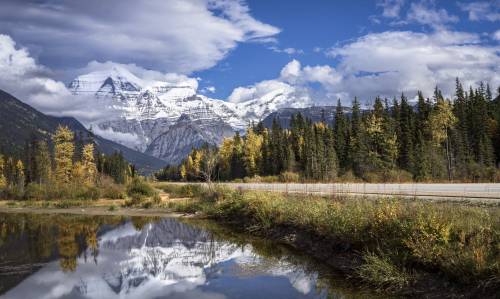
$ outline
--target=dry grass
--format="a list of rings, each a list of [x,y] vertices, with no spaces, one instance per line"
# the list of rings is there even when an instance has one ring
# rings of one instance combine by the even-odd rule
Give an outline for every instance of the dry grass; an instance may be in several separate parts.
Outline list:
[[[217,196],[209,196],[202,190],[183,189],[176,185],[176,196],[187,196],[187,192],[198,199],[194,199],[170,203],[170,207],[177,211],[186,212],[202,211],[210,217],[237,220],[246,219],[264,230],[278,226],[290,226],[347,244],[355,250],[367,252],[364,265],[358,272],[363,280],[382,287],[397,288],[409,283],[411,279],[406,269],[416,268],[422,270],[442,273],[450,279],[466,285],[496,287],[500,287],[500,207],[475,207],[452,203],[387,199],[377,199],[355,198],[334,200],[326,198],[310,196],[287,196],[283,194],[267,192],[241,192],[225,189],[216,190]],[[380,280],[386,274],[388,281]]]

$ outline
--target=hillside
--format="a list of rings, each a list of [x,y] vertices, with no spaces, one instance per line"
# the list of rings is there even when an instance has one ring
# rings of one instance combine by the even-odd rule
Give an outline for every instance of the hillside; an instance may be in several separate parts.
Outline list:
[[[1,90],[0,91],[0,152],[11,155],[18,155],[23,151],[26,141],[33,136],[50,141],[52,134],[60,124],[66,125],[72,129],[75,133],[86,135],[93,134],[86,129],[82,124],[72,117],[55,117],[43,114],[32,107],[22,102],[13,96]],[[95,135],[94,139],[98,150],[103,153],[110,154],[116,151],[121,151],[126,159],[133,164],[142,172],[149,173],[165,166],[166,162],[162,160],[152,157],[128,148],[114,142]]]

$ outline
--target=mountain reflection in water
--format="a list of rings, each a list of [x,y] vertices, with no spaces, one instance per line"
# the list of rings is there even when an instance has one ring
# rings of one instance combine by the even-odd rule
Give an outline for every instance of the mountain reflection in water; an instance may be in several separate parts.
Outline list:
[[[266,257],[256,253],[251,245],[232,242],[216,237],[208,230],[170,218],[159,219],[110,217],[96,217],[22,214],[0,214],[0,298],[215,298],[326,298],[332,296],[332,291],[320,285],[317,273],[311,273],[281,257]],[[344,297],[338,293],[333,297]]]

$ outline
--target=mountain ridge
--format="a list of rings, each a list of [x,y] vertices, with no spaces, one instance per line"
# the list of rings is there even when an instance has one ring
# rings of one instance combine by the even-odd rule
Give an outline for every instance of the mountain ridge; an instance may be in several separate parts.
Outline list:
[[[159,169],[167,164],[165,161],[143,154],[94,134],[85,128],[79,121],[72,117],[58,117],[47,115],[39,111],[8,93],[0,89],[0,151],[5,154],[17,156],[21,154],[24,149],[25,143],[33,137],[51,142],[52,135],[59,125],[66,125],[73,131],[78,134],[87,134],[92,135],[97,149],[101,152],[109,155],[116,151],[121,151],[125,159],[136,166],[141,173],[150,173]]]

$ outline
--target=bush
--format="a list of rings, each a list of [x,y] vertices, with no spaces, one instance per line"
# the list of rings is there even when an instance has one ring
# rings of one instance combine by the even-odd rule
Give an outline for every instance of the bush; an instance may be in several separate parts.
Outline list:
[[[262,182],[265,183],[275,183],[280,182],[280,177],[278,176],[266,176],[262,177]]]
[[[47,190],[46,185],[43,185],[35,183],[31,183],[26,186],[25,197],[25,199],[30,200],[42,200],[47,199]]]
[[[154,188],[147,182],[143,179],[138,177],[135,177],[130,183],[127,187],[127,194],[132,197],[134,198],[143,197],[149,197],[153,196],[156,192]]]
[[[183,211],[201,211],[210,217],[233,221],[244,221],[256,231],[260,229],[266,232],[269,228],[286,226],[298,229],[338,243],[361,252],[365,251],[364,265],[358,269],[358,274],[363,280],[381,288],[400,288],[410,283],[413,276],[404,268],[418,267],[438,272],[460,283],[477,286],[486,285],[490,288],[500,287],[500,263],[498,263],[500,238],[500,207],[477,207],[454,203],[446,203],[408,200],[352,198],[348,200],[335,200],[309,195],[305,201],[303,196],[287,196],[283,194],[268,192],[241,192],[219,189],[217,198],[212,202],[200,196],[198,201],[190,201],[170,204],[176,209]]]
[[[392,290],[400,289],[410,284],[412,278],[410,274],[405,271],[400,269],[398,266],[394,265],[390,258],[384,255],[378,255],[374,253],[368,252],[363,255],[364,263],[356,269],[356,275],[365,282],[379,289]]]
[[[300,180],[300,175],[297,173],[287,171],[280,174],[279,178],[280,182],[286,183],[289,182],[293,183],[301,181]]]
[[[99,183],[99,187],[101,190],[101,195],[103,198],[110,199],[125,199],[126,197],[126,192],[125,187],[124,185],[116,184],[113,179],[112,179],[108,177],[104,177],[102,178],[101,178]]]

